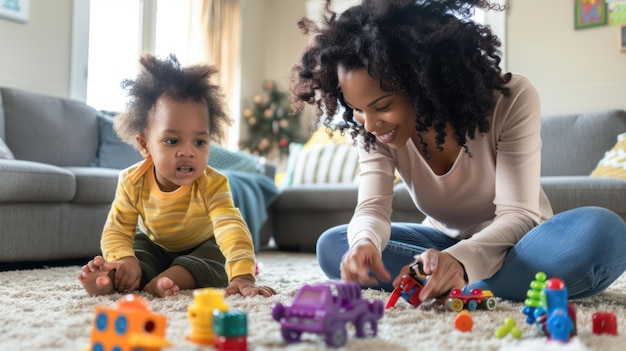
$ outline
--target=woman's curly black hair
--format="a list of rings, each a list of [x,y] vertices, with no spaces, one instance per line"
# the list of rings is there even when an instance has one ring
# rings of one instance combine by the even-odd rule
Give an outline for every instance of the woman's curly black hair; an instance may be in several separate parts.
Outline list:
[[[365,68],[374,79],[378,80],[382,90],[406,95],[418,113],[415,118],[418,135],[431,126],[437,132],[436,146],[440,151],[445,135],[444,128],[448,122],[455,130],[455,140],[466,149],[467,136],[473,140],[476,132],[483,133],[489,130],[488,115],[493,109],[497,98],[495,91],[508,96],[509,91],[506,85],[511,79],[511,73],[502,74],[500,42],[487,26],[475,23],[469,19],[475,8],[503,10],[503,6],[484,0],[465,1],[443,0],[363,0],[361,4],[351,7],[339,15],[332,10],[332,0],[325,0],[322,26],[318,27],[314,22],[305,17],[297,23],[305,34],[314,33],[313,42],[305,50],[299,62],[292,67],[290,91],[297,111],[301,111],[306,103],[316,107],[316,125],[322,124],[332,133],[337,130],[343,135],[348,128],[353,138],[360,134],[364,137],[366,150],[370,150],[376,139],[353,119],[352,110],[343,102],[338,82],[337,69],[339,64],[350,70]],[[342,123],[332,123],[340,104],[345,108]],[[425,143],[420,140],[422,150],[427,155]]]
[[[179,101],[184,101],[190,99],[195,102],[204,102],[208,108],[209,136],[214,141],[219,142],[223,140],[225,127],[233,123],[227,113],[224,95],[220,87],[210,83],[211,77],[217,73],[217,67],[210,65],[193,65],[183,68],[175,55],[171,54],[166,59],[160,59],[150,54],[144,54],[139,59],[142,69],[135,80],[125,79],[121,84],[122,88],[126,89],[130,98],[125,112],[115,117],[113,126],[116,133],[126,143],[136,146],[135,137],[140,134],[144,134],[148,126],[150,113],[159,98],[165,94]]]

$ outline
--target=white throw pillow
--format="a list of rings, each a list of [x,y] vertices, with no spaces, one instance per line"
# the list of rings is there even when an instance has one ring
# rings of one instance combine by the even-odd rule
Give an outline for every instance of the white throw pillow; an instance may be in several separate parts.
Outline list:
[[[15,159],[14,156],[8,147],[2,139],[1,137],[0,140],[0,159]]]

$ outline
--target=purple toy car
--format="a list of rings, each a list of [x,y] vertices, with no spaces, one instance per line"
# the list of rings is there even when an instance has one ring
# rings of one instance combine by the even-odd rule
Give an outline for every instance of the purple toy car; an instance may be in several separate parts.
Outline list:
[[[355,282],[331,281],[315,285],[304,285],[296,294],[291,305],[275,304],[272,309],[272,317],[281,324],[281,333],[286,342],[298,342],[303,331],[320,334],[324,334],[326,345],[332,347],[341,347],[347,343],[347,335],[346,322],[352,322],[356,329],[356,337],[376,336],[378,320],[383,316],[384,306],[381,300],[369,301],[361,297],[361,287]]]

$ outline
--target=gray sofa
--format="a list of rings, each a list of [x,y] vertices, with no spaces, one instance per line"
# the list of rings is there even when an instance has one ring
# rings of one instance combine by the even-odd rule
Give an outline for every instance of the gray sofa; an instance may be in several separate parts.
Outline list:
[[[112,130],[112,117],[100,112],[80,102],[13,89],[0,87],[0,139],[4,141],[13,157],[0,159],[0,269],[9,262],[65,260],[91,257],[99,252],[100,235],[115,193],[119,171],[142,159],[136,150],[120,141]],[[266,221],[265,208],[278,194],[273,181],[273,168],[218,147],[212,147],[208,164],[230,175],[235,204],[239,203],[243,215],[252,214],[249,222],[257,247],[268,244],[271,229],[267,226],[260,228]],[[223,156],[218,157],[216,150],[221,150]]]
[[[589,176],[603,156],[617,142],[617,135],[626,131],[626,112],[621,110],[611,110],[594,113],[545,117],[542,122],[542,185],[556,213],[572,208],[589,205],[601,206],[612,210],[626,220],[626,179],[595,177]],[[349,145],[326,144],[317,146],[297,155],[298,160],[290,180],[291,184],[283,188],[279,197],[272,206],[274,241],[280,250],[314,251],[317,239],[322,232],[332,226],[348,223],[353,213],[357,199],[357,180],[349,178],[357,172],[356,151]],[[395,188],[392,221],[421,222],[424,217],[415,207],[403,183],[398,183]]]

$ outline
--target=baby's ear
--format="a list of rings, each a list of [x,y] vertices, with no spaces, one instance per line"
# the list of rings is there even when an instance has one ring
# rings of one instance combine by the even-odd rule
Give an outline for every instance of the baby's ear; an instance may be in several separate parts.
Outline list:
[[[147,148],[147,142],[146,138],[142,135],[137,133],[136,138],[137,148],[142,156],[142,157],[146,158],[146,159],[150,157],[150,154],[148,149]]]

